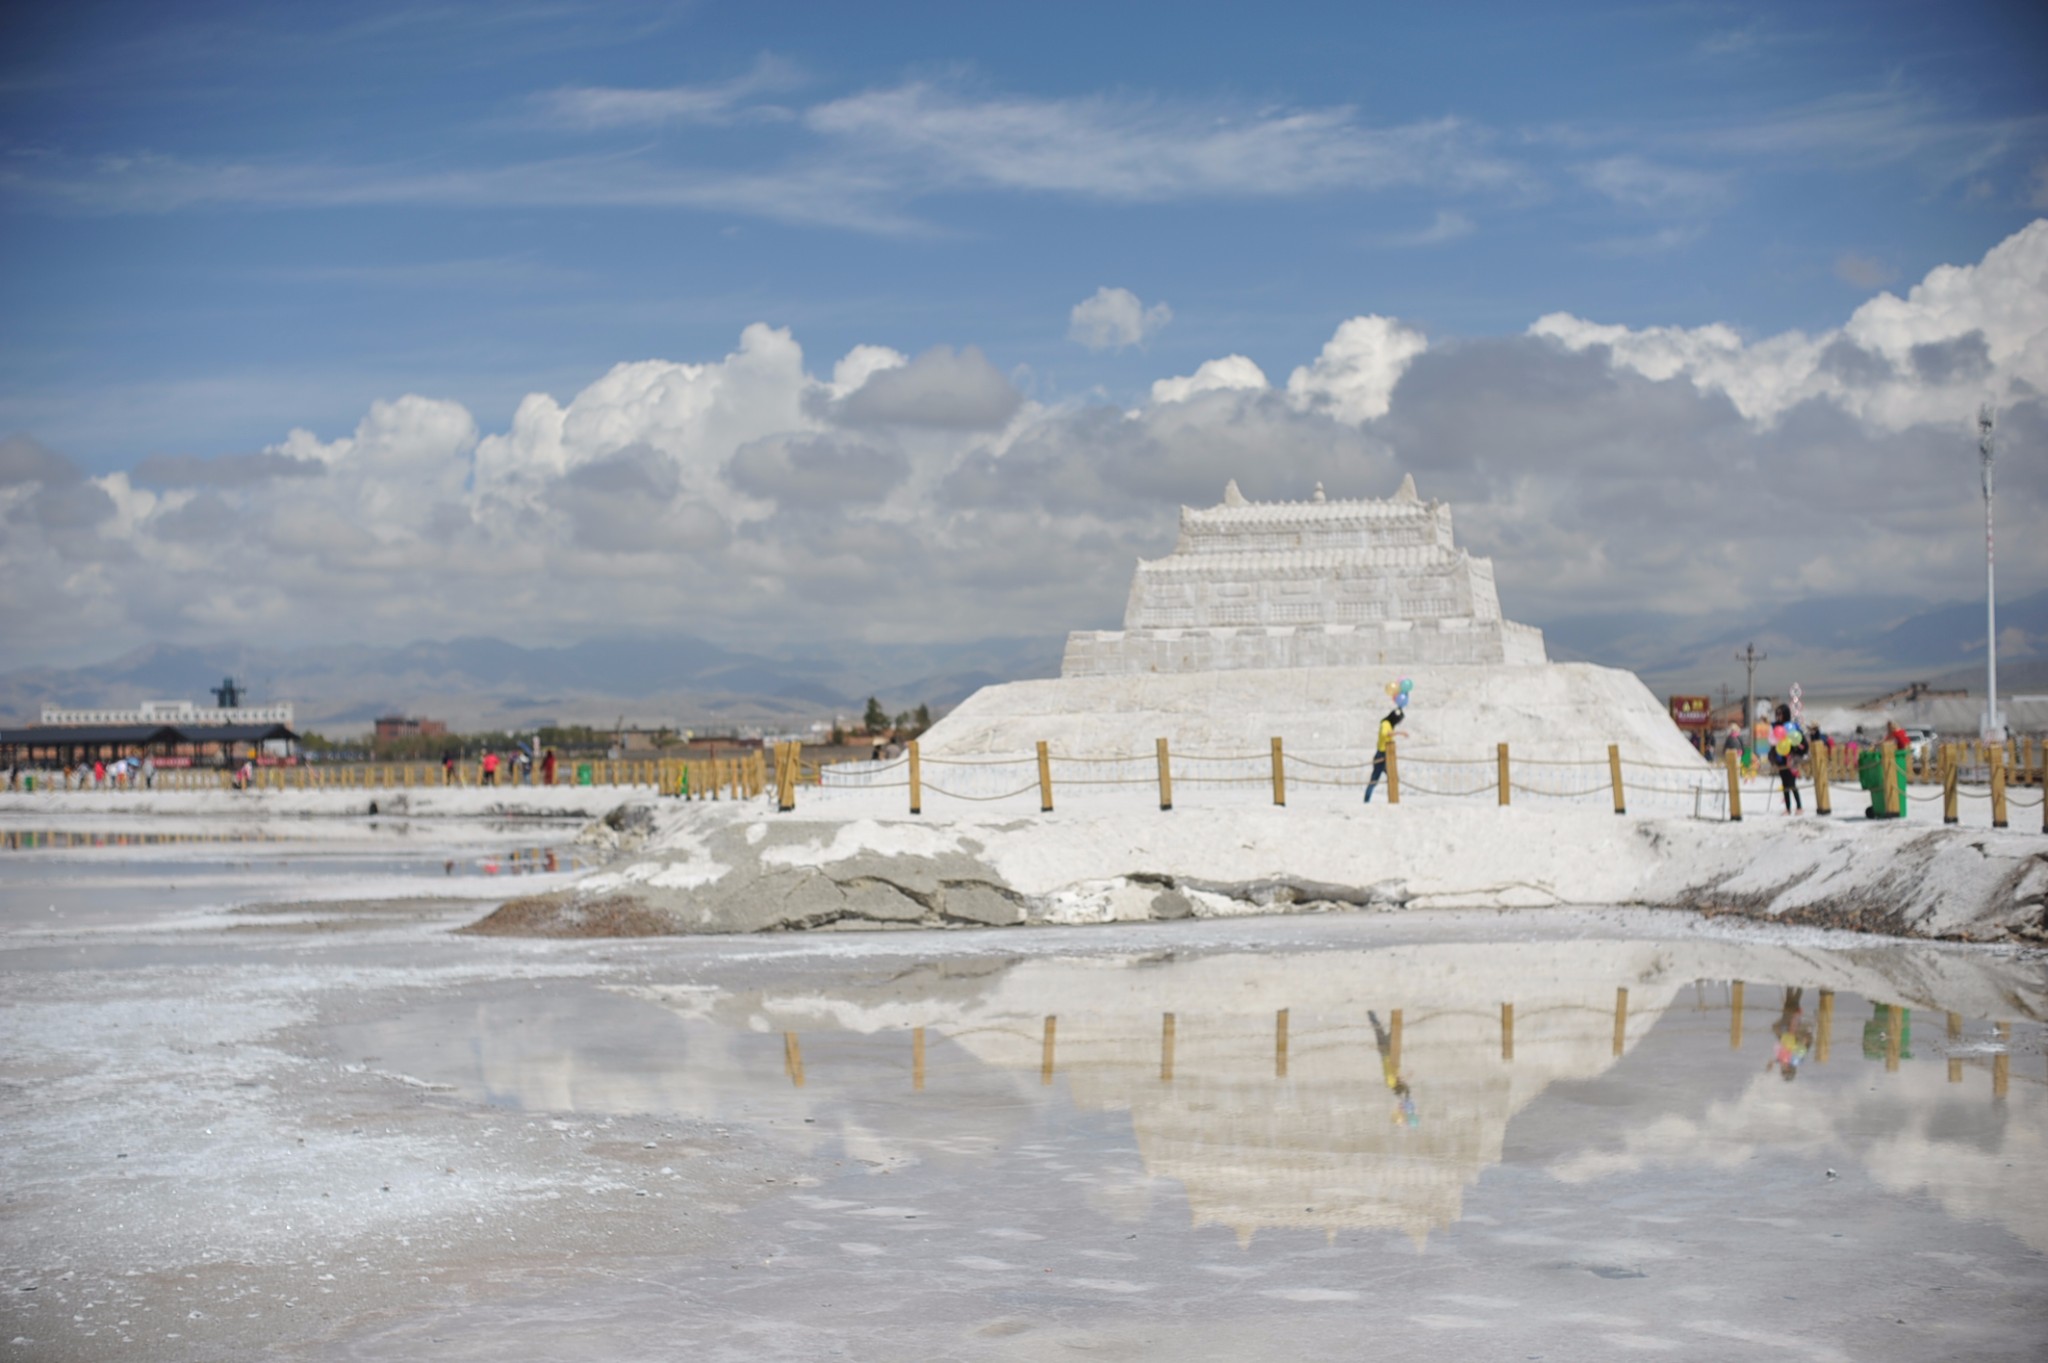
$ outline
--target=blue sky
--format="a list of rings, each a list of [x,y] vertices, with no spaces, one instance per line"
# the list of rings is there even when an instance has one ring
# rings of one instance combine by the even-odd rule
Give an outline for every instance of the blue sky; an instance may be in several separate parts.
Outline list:
[[[1887,290],[1906,296],[1931,270],[1972,265],[2048,211],[2048,15],[2038,4],[1296,6],[231,5],[56,6],[11,14],[0,66],[0,431],[32,444],[50,479],[136,477],[179,505],[83,494],[52,515],[96,517],[95,545],[248,481],[212,459],[313,458],[330,472],[369,412],[409,395],[458,406],[475,429],[448,446],[474,493],[478,439],[508,438],[531,393],[565,403],[631,361],[721,366],[756,324],[787,331],[817,383],[859,346],[887,347],[899,361],[945,346],[998,373],[1023,406],[988,408],[992,425],[905,422],[930,446],[872,425],[828,457],[907,472],[898,501],[875,504],[878,524],[957,512],[919,472],[1012,448],[1035,419],[1082,440],[1089,413],[1144,405],[1159,381],[1239,355],[1273,380],[1312,363],[1349,318],[1395,318],[1432,356],[1505,354],[1542,317],[1655,331],[1727,327],[1746,344],[1838,328]],[[741,553],[788,510],[756,477],[745,509],[701,491],[690,470],[732,467],[738,445],[778,435],[773,419],[686,448],[641,431],[550,457],[550,477],[646,444],[668,462],[607,478],[647,477],[674,515],[655,540],[691,542],[689,526],[716,512],[720,573],[760,580],[778,569]],[[1426,458],[1396,441],[1400,401],[1347,405],[1294,391],[1295,412],[1334,413],[1332,484]],[[1542,547],[1510,532],[1529,505],[1488,520],[1504,482],[1451,483],[1489,551]],[[104,582],[90,615],[112,638],[144,634],[135,589]],[[2025,325],[2001,341],[1994,325],[1988,361],[2025,406]],[[1106,531],[1103,565],[1158,544],[1157,518]],[[281,629],[294,599],[205,616],[218,626]],[[1049,629],[1077,596],[996,612],[992,624]],[[1157,485],[1170,506],[1207,488],[1208,466]],[[352,627],[374,634],[441,626],[389,611]],[[1657,362],[1613,352],[1615,374],[1674,381]],[[1739,412],[1761,441],[1782,430],[1783,406]],[[1099,289],[1118,290],[1092,330],[1074,314]],[[1721,382],[1688,358],[1677,378],[1704,394]],[[1549,354],[1608,344],[1553,328]],[[1953,340],[1972,324],[1946,322],[1899,345]],[[1880,417],[1888,439],[1926,413]]]

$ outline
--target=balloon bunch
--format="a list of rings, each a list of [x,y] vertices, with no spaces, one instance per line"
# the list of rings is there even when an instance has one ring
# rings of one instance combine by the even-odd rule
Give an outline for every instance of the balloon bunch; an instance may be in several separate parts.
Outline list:
[[[1413,684],[1411,679],[1403,678],[1386,684],[1386,693],[1397,709],[1403,710],[1407,708]]]
[[[1780,757],[1789,755],[1795,747],[1804,742],[1804,732],[1802,726],[1795,720],[1785,724],[1774,724],[1771,730],[1771,738],[1776,752]]]
[[[1790,714],[1794,720],[1803,724],[1804,717],[1803,696],[1802,688],[1799,684],[1795,683],[1790,686],[1788,694]]]

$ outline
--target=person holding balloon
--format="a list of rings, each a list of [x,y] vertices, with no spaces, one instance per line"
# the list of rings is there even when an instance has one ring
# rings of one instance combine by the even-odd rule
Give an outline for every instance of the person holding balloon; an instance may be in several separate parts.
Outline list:
[[[1378,728],[1375,756],[1369,781],[1364,793],[1364,803],[1370,803],[1377,786],[1386,773],[1389,747],[1393,739],[1395,728],[1402,722],[1412,688],[1412,680],[1405,678],[1387,684],[1386,691],[1394,706],[1381,721]]]
[[[1803,813],[1803,801],[1797,786],[1798,762],[1808,754],[1809,748],[1803,728],[1793,716],[1788,705],[1778,704],[1770,734],[1769,762],[1776,770],[1781,784],[1784,812],[1790,814],[1796,809]]]

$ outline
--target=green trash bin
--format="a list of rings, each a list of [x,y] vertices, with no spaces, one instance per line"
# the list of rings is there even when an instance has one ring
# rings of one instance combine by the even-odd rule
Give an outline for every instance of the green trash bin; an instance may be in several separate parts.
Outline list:
[[[1882,808],[1881,772],[1883,764],[1882,750],[1878,748],[1861,749],[1858,758],[1858,784],[1869,794],[1869,806],[1866,811],[1866,817],[1874,818],[1891,817],[1904,818],[1907,811],[1907,783],[1910,755],[1906,749],[1898,749],[1894,754],[1896,810],[1887,813]]]
[[[578,764],[576,768],[575,783],[580,786],[590,786],[594,784],[592,763],[584,762]]]

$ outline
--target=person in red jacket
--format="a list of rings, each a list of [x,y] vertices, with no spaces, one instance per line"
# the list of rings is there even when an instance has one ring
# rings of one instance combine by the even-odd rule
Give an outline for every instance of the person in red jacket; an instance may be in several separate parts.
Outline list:
[[[499,766],[499,759],[495,751],[487,751],[484,755],[482,761],[482,784],[488,786],[494,786],[496,776]]]

